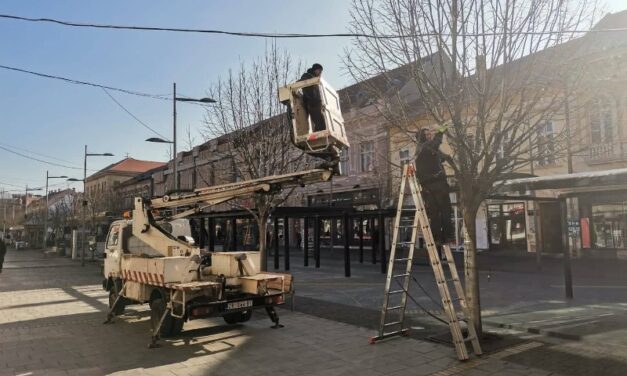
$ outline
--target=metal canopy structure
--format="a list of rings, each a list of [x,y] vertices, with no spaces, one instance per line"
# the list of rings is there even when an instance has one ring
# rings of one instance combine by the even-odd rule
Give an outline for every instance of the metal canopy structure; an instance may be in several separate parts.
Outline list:
[[[562,235],[564,268],[565,294],[568,299],[573,299],[572,277],[567,222],[568,217],[566,201],[568,197],[572,197],[584,192],[599,192],[627,188],[627,168],[616,169],[536,177],[505,180],[499,190],[502,194],[490,195],[490,199],[513,200],[520,200],[540,202],[559,202],[562,220],[561,226]],[[546,191],[553,190],[550,197],[534,196],[526,193],[531,192]],[[522,192],[518,195],[510,193],[513,192]]]
[[[279,228],[280,220],[284,225],[284,269],[289,271],[290,267],[289,249],[289,221],[304,219],[303,235],[304,259],[303,257],[304,266],[309,266],[309,251],[312,250],[316,269],[320,267],[321,228],[322,220],[333,219],[341,220],[345,231],[343,244],[344,268],[344,275],[349,278],[351,274],[350,255],[350,238],[356,236],[359,240],[359,262],[364,263],[364,221],[368,220],[376,238],[372,240],[372,251],[371,260],[373,265],[380,261],[382,274],[386,272],[386,263],[387,253],[385,239],[385,220],[395,215],[395,209],[357,210],[351,207],[277,207],[272,211],[271,218],[275,229]],[[200,227],[206,230],[201,232],[200,241],[200,247],[212,253],[215,249],[215,229],[217,220],[229,220],[231,229],[230,246],[237,250],[236,228],[238,219],[252,219],[251,213],[246,210],[235,210],[231,211],[199,213],[190,217],[198,220]],[[279,269],[280,265],[279,246],[279,236],[278,231],[273,231],[273,251],[274,270]],[[313,227],[313,245],[309,245],[309,227]],[[355,234],[352,224],[357,220],[359,224]]]
[[[571,191],[583,189],[600,188],[609,188],[627,184],[627,168],[617,169],[556,175],[506,180],[502,185],[502,191],[532,191],[552,189]]]

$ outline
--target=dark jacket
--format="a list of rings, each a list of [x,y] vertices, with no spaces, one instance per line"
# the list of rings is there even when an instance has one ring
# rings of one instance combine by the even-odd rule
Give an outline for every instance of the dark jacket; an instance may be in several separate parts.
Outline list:
[[[438,132],[432,140],[419,143],[419,151],[416,158],[416,174],[420,183],[422,185],[444,180],[446,182],[446,174],[442,162],[441,154],[439,150],[443,137],[443,133]]]
[[[321,99],[319,90],[317,86],[309,86],[311,87],[306,87],[302,89],[304,102],[309,107],[315,107],[321,105]],[[302,75],[300,81],[307,80],[316,77],[314,73],[313,69],[310,68]]]

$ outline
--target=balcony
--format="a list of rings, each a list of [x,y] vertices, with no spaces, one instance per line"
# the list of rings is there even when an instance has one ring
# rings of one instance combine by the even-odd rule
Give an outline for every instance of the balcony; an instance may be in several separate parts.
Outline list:
[[[613,162],[625,160],[626,154],[625,148],[627,147],[624,142],[613,142],[609,143],[604,143],[590,144],[584,156],[585,162],[593,164]]]

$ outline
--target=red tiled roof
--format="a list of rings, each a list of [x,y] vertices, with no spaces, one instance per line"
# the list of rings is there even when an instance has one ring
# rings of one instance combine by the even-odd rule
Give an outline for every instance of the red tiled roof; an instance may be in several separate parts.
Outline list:
[[[115,163],[104,169],[100,172],[110,171],[121,172],[134,172],[141,173],[159,167],[166,165],[162,162],[160,162],[139,160],[131,158],[126,158],[121,161],[116,163]]]

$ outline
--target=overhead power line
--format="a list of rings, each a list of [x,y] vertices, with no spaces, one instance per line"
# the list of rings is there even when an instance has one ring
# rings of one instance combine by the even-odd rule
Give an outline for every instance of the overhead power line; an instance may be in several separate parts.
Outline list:
[[[84,168],[78,167],[70,166],[63,164],[53,162],[30,156],[10,149],[0,145],[0,149],[4,150],[8,152],[22,157],[28,159],[54,166],[77,170],[81,170]]]
[[[22,21],[33,22],[52,23],[65,26],[87,28],[145,31],[152,31],[186,33],[217,34],[244,37],[271,38],[329,38],[346,37],[350,38],[359,37],[377,39],[389,39],[418,37],[451,36],[451,33],[442,33],[438,32],[428,33],[400,34],[378,34],[356,33],[317,33],[313,34],[303,33],[279,33],[230,31],[213,29],[177,28],[165,27],[157,27],[122,25],[98,24],[66,21],[48,18],[31,18],[12,15],[0,14],[0,18]],[[620,32],[627,31],[627,28],[612,28],[608,29],[600,29],[584,30],[580,29],[566,30],[551,30],[520,32],[516,34],[527,35],[575,34],[581,34],[591,32],[601,33],[606,32]],[[460,37],[469,37],[496,36],[506,34],[507,30],[496,32],[470,33],[464,33],[456,34]]]
[[[113,91],[121,92],[127,94],[155,99],[166,100],[170,100],[172,99],[165,96],[156,95],[124,89],[109,86],[83,81],[72,79],[64,77],[47,74],[19,68],[4,65],[0,65],[1,70],[2,69],[20,72],[46,78],[60,80],[69,83],[79,85],[84,85],[88,86],[101,88]]]
[[[61,162],[72,164],[72,162],[62,159],[54,157],[49,155],[43,154],[19,147],[12,145],[4,143],[0,143],[0,145],[13,149],[18,150],[43,157]]]
[[[22,191],[25,187],[25,185],[18,185],[10,183],[0,182],[0,185],[4,185],[14,187],[22,188]]]
[[[133,118],[140,124],[155,134],[159,136],[164,139],[168,138],[164,136],[149,126],[132,113],[117,100],[104,88],[102,88],[102,89],[113,102],[115,103],[130,116]]]

